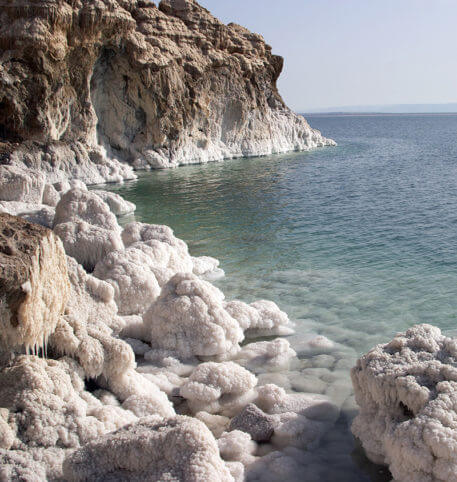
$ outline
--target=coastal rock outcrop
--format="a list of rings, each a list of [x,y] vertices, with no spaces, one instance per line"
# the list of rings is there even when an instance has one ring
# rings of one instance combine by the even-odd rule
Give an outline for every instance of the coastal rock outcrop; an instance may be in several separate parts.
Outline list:
[[[45,347],[49,337],[54,331],[64,311],[70,291],[70,284],[68,279],[66,258],[62,243],[54,233],[46,228],[7,214],[0,214],[0,344],[3,349],[12,349],[25,345],[26,349],[32,348],[36,353],[39,347]]]
[[[288,109],[278,92],[276,83],[283,66],[283,59],[273,54],[261,36],[235,24],[224,25],[194,0],[162,0],[159,5],[141,0],[101,0],[97,2],[58,0],[47,1],[27,0],[19,4],[14,0],[6,0],[0,7],[0,43],[2,47],[0,74],[0,129],[2,162],[40,171],[53,183],[67,177],[83,179],[87,183],[114,182],[135,177],[132,168],[161,168],[233,157],[269,154],[335,144],[308,126],[305,120]],[[35,183],[30,194],[44,188]]]
[[[368,457],[375,462],[388,465],[396,481],[442,481],[451,482],[457,479],[457,339],[444,336],[439,329],[430,325],[418,325],[396,336],[389,343],[377,346],[359,359],[351,373],[357,402],[360,407],[360,412],[355,419],[352,428],[354,435],[360,439]]]

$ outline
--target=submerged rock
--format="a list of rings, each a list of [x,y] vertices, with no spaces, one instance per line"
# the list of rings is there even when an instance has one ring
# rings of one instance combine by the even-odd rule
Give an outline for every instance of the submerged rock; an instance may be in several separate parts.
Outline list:
[[[23,345],[36,348],[46,345],[48,337],[53,333],[60,318],[63,314],[69,296],[70,286],[67,271],[66,257],[61,241],[48,229],[7,214],[0,214],[0,344],[3,348],[12,349]]]
[[[444,481],[449,482],[457,480],[457,340],[443,336],[438,328],[428,325],[418,325],[397,336],[389,343],[377,346],[359,359],[351,373],[357,403],[360,407],[360,412],[355,419],[352,428],[354,435],[360,439],[368,457],[376,463],[387,464],[396,481]]]

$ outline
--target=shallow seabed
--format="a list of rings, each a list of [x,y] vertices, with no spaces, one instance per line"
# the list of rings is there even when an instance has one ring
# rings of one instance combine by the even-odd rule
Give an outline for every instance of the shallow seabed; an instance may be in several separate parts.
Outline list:
[[[349,424],[355,410],[348,373],[357,356],[415,323],[430,322],[449,332],[457,327],[457,116],[441,115],[384,116],[309,116],[310,124],[338,142],[339,147],[272,157],[234,160],[219,163],[141,174],[138,181],[107,187],[137,204],[136,220],[172,226],[177,236],[187,241],[192,255],[209,255],[218,258],[227,276],[216,283],[229,298],[238,298],[248,302],[262,298],[274,300],[296,323],[296,334],[290,340],[300,359],[288,372],[259,376],[292,390],[326,393],[343,407],[342,414],[334,430],[328,433],[303,470],[303,480],[390,480],[388,472],[367,462],[350,435]],[[312,353],[306,343],[310,333],[322,334],[335,342],[335,347],[327,352]]]

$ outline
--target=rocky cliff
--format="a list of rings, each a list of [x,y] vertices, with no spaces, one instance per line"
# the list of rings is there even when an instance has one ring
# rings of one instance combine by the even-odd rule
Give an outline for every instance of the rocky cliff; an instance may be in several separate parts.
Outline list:
[[[151,2],[138,0],[5,0],[0,7],[0,39],[1,51],[0,74],[0,151],[2,162],[46,171],[52,183],[69,176],[93,183],[134,177],[132,168],[161,168],[233,157],[270,154],[333,144],[287,108],[277,90],[276,82],[282,70],[283,59],[273,54],[261,36],[235,24],[224,25],[193,0],[162,0],[158,6]]]

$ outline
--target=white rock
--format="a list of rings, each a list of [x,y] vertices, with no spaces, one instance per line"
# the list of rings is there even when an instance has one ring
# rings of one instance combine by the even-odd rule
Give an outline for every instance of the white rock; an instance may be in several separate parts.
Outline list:
[[[117,216],[125,215],[133,213],[136,209],[135,204],[124,199],[119,195],[115,193],[110,192],[101,190],[93,190],[91,191],[100,197],[103,201],[107,203],[113,213]]]
[[[295,352],[291,347],[289,341],[279,338],[275,340],[251,343],[243,347],[233,358],[238,363],[256,373],[277,370],[284,370],[289,368],[290,360],[296,356]]]
[[[174,418],[162,419],[155,417],[146,419],[89,443],[69,456],[64,464],[64,478],[69,481],[100,480],[126,478],[130,480],[169,480],[223,482],[234,481],[229,471],[220,457],[216,442],[210,431],[198,420],[182,416],[178,416]]]
[[[253,455],[256,451],[257,445],[251,438],[249,434],[238,430],[232,430],[234,431],[224,433],[218,440],[218,446],[222,458],[227,461],[239,461],[244,465],[248,465],[256,459]]]
[[[457,339],[443,336],[438,328],[428,325],[418,325],[395,337],[390,343],[377,346],[359,359],[351,374],[357,403],[361,411],[354,421],[352,431],[361,440],[368,457],[375,462],[388,464],[394,479],[401,481],[419,480],[428,481],[457,481],[457,368],[455,362],[457,358]]]
[[[92,270],[97,262],[102,259],[111,251],[123,249],[123,245],[120,234],[121,229],[118,224],[115,216],[110,210],[107,204],[102,201],[97,195],[85,190],[74,188],[63,195],[56,208],[56,213],[54,221],[54,231],[61,237],[67,254],[73,257],[87,269]]]
[[[215,287],[191,274],[177,274],[163,287],[161,295],[144,315],[144,320],[150,334],[151,345],[155,347],[176,350],[184,357],[221,355],[236,352],[239,348],[238,343],[244,338],[238,323],[223,309],[223,294]]]
[[[52,184],[46,184],[44,188],[43,194],[42,203],[53,207],[57,206],[58,203],[60,199],[60,194]]]
[[[180,390],[180,395],[188,400],[188,405],[193,412],[205,411],[209,413],[216,413],[227,416],[232,416],[249,403],[255,396],[254,388],[257,382],[255,376],[248,371],[237,364],[232,362],[226,362],[220,363],[208,362],[199,365],[192,373],[189,378]]]
[[[282,312],[273,301],[262,300],[249,304],[236,300],[229,302],[225,303],[225,308],[230,315],[237,320],[247,337],[263,336],[280,335],[278,336],[293,334],[293,329],[289,326],[289,319],[286,313]]]
[[[7,201],[18,201],[26,203],[42,204],[43,193],[45,186],[45,178],[44,174],[33,169],[28,169],[24,170],[17,166],[13,165],[0,165],[0,200]]]

